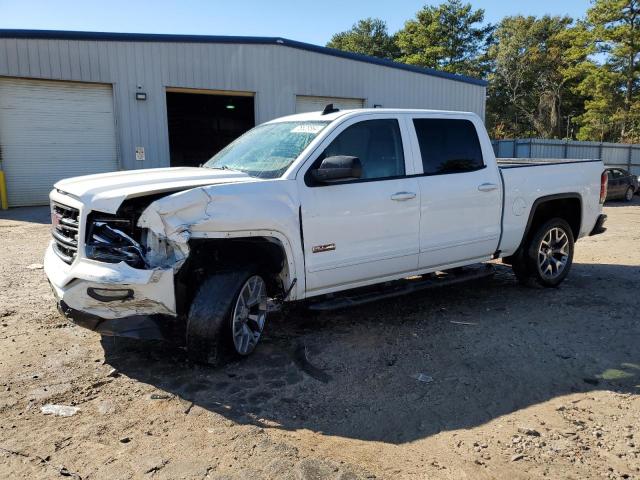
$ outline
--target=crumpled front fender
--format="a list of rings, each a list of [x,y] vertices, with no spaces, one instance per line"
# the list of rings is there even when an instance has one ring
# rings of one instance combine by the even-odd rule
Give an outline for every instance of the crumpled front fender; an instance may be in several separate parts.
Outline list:
[[[207,208],[211,198],[201,187],[184,192],[180,192],[152,202],[143,212],[138,221],[139,227],[148,229],[147,247],[149,247],[146,257],[150,265],[154,267],[163,267],[172,266],[177,271],[185,261],[189,254],[188,242],[191,236],[191,228],[194,224],[208,219]]]
[[[189,239],[196,238],[273,237],[284,247],[287,264],[287,276],[282,280],[287,288],[296,276],[296,265],[303,265],[300,235],[299,204],[297,198],[297,187],[294,181],[280,180],[257,180],[234,184],[203,186],[169,195],[153,202],[143,211],[138,221],[138,226],[147,230],[147,260],[151,267],[173,267],[175,272],[181,267],[189,255]],[[299,298],[304,291],[304,279],[297,278],[298,292],[293,292],[290,298]]]

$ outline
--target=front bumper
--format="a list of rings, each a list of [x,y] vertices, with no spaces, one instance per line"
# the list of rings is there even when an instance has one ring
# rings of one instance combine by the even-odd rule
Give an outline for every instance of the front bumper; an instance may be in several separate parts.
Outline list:
[[[62,261],[56,254],[51,243],[45,254],[44,269],[58,303],[65,306],[67,310],[106,320],[119,319],[123,320],[145,316],[159,315],[175,317],[176,313],[173,269],[153,269],[149,270],[135,269],[124,263],[112,264],[94,261],[80,256],[70,265]],[[107,290],[125,290],[130,293],[127,298],[118,300],[106,299],[91,293],[92,289]]]
[[[600,214],[593,229],[592,230],[589,235],[592,236],[604,233],[607,230],[605,226],[604,228],[604,223],[605,223],[607,219],[607,215],[603,214]]]

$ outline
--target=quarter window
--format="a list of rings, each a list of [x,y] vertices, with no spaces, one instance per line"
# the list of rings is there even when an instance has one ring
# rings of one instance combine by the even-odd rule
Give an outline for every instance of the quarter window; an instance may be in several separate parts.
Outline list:
[[[418,140],[425,174],[442,174],[466,172],[481,169],[484,165],[480,144],[475,127],[471,121],[454,119],[413,119]]]
[[[378,179],[401,176],[405,175],[405,164],[400,129],[397,119],[383,119],[363,121],[350,126],[337,136],[325,150],[317,162],[318,166],[322,159],[332,156],[343,155],[358,157],[362,165],[362,179]]]

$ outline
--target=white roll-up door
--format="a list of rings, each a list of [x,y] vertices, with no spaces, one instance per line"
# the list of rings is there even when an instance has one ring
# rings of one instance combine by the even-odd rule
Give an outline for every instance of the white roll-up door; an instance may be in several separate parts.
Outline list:
[[[112,87],[108,85],[6,78],[0,78],[0,157],[7,182],[9,206],[40,205],[47,204],[49,191],[57,180],[75,176],[118,170]]]
[[[342,110],[355,109],[363,108],[364,104],[364,99],[331,97],[303,96],[298,95],[296,98],[296,113],[304,113],[308,112],[321,111],[329,104],[333,104],[335,108]]]

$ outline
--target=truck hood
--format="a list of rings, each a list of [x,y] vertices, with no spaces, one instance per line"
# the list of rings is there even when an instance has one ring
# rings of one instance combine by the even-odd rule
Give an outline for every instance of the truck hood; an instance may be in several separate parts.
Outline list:
[[[79,200],[90,209],[114,214],[125,199],[165,192],[173,192],[206,185],[260,181],[243,173],[235,171],[189,167],[176,167],[174,168],[164,168],[124,171],[76,177],[62,180],[55,184],[54,188]]]

